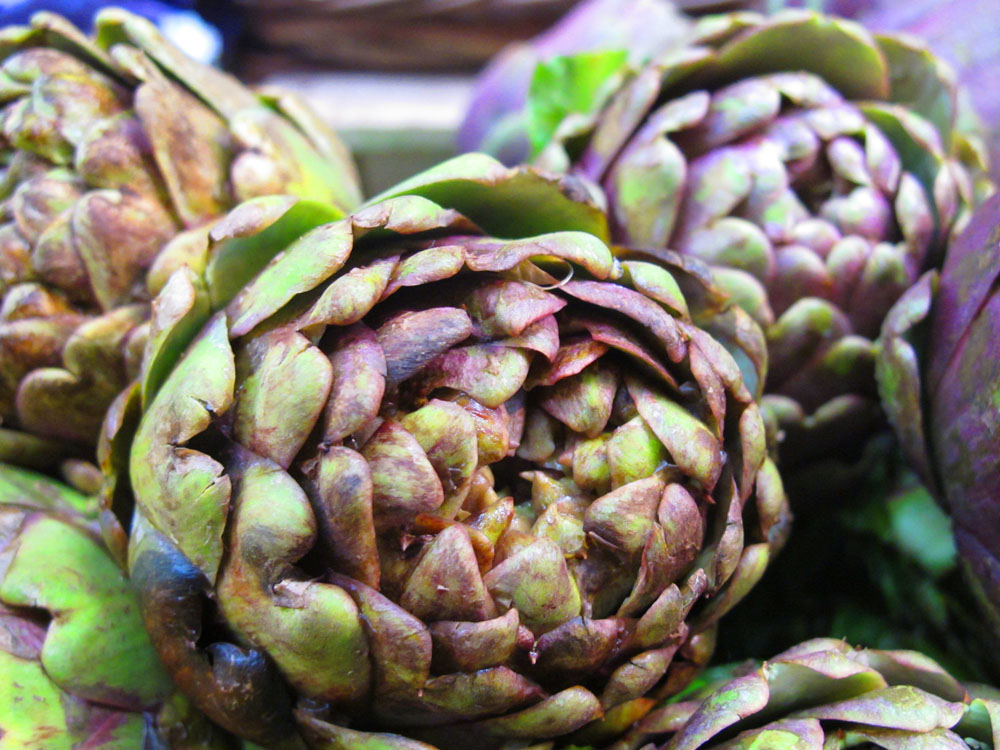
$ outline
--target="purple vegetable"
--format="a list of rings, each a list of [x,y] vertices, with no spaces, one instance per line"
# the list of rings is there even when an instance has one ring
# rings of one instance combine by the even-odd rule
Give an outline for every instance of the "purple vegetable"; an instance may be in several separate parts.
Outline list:
[[[950,248],[941,273],[929,272],[894,306],[883,328],[877,369],[882,400],[905,449],[924,479],[953,515],[958,549],[980,593],[992,612],[1000,617],[1000,356],[1000,287],[1000,195],[995,195],[977,210],[965,231]]]

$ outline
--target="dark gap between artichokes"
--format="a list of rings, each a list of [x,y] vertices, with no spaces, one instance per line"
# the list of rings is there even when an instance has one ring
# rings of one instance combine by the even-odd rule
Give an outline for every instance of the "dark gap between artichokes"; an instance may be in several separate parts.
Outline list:
[[[186,57],[162,37],[151,22],[113,8],[97,15],[94,37],[87,37],[59,15],[36,13],[30,25],[0,30],[0,99],[3,103],[0,142],[2,221],[0,228],[0,389],[0,458],[47,469],[67,455],[87,457],[98,437],[102,417],[113,398],[136,376],[144,344],[148,304],[157,287],[146,275],[166,243],[183,230],[201,231],[239,202],[258,195],[288,193],[323,201],[338,218],[361,202],[355,170],[343,145],[303,104],[279,92],[254,93],[229,76]]]
[[[766,451],[761,415],[729,346],[762,383],[764,341],[743,315],[707,308],[719,340],[694,324],[687,304],[721,299],[696,264],[671,258],[661,265],[611,255],[603,216],[579,183],[472,154],[408,180],[338,223],[311,214],[306,200],[258,199],[239,206],[190,254],[203,260],[174,272],[156,300],[141,381],[114,404],[107,421],[101,459],[109,477],[108,502],[132,489],[136,502],[127,557],[154,643],[179,687],[220,726],[267,747],[395,746],[496,747],[507,741],[567,736],[586,725],[591,736],[611,739],[685,682],[710,654],[715,621],[757,581],[787,532],[787,501]],[[112,528],[109,537],[121,555],[124,535]]]

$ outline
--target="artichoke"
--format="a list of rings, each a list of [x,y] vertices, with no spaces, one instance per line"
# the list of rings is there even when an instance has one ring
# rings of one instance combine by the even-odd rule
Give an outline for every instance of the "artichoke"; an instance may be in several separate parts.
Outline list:
[[[667,249],[704,260],[717,270],[717,279],[766,330],[770,358],[764,411],[785,437],[781,450],[783,472],[843,455],[850,458],[881,418],[874,379],[874,340],[889,306],[938,258],[951,233],[965,221],[969,205],[989,189],[981,173],[984,158],[976,138],[954,128],[955,93],[950,70],[913,39],[871,35],[853,22],[790,9],[767,18],[749,12],[709,17],[698,21],[689,46],[663,54],[634,75],[610,66],[606,81],[624,80],[611,86],[571,59],[556,60],[537,69],[529,102],[530,130],[540,164],[592,178],[605,188],[616,242],[658,254]]]
[[[855,650],[843,641],[816,638],[800,644],[759,665],[743,664],[720,668],[686,699],[665,704],[646,716],[623,741],[612,747],[624,750],[667,738],[662,750],[781,748],[824,750],[859,747],[892,750],[989,750],[1000,746],[1000,702],[991,688],[966,688],[931,659],[914,651]],[[970,698],[969,689],[984,696]]]
[[[139,603],[124,574],[100,544],[95,501],[52,480],[15,467],[0,464],[0,675],[0,745],[6,748],[129,750],[146,747],[223,749],[231,747],[230,740],[177,694],[142,625]]]
[[[997,357],[997,343],[1000,338],[1000,297],[997,293],[997,280],[1000,275],[1000,196],[995,196],[979,207],[965,231],[950,248],[941,271],[926,274],[893,307],[883,326],[878,363],[878,379],[883,402],[902,445],[914,467],[951,515],[958,549],[989,618],[994,633],[1000,634],[1000,509],[996,490],[1000,477],[1000,400],[1000,361]]]
[[[345,212],[360,202],[353,166],[338,140],[300,102],[279,93],[253,93],[225,74],[192,61],[170,45],[148,21],[119,10],[106,10],[97,16],[95,36],[88,38],[59,16],[38,12],[29,26],[4,28],[0,34],[0,79],[3,91],[0,198],[4,223],[0,227],[0,369],[0,458],[43,466],[62,454],[87,455],[95,445],[106,407],[136,373],[150,297],[145,275],[169,240],[188,231],[200,231],[240,201],[262,194],[288,193],[321,200]]]
[[[754,584],[788,530],[787,500],[766,451],[762,418],[736,360],[759,378],[764,346],[761,331],[737,310],[708,311],[720,298],[695,264],[616,259],[608,247],[606,220],[579,183],[470,154],[416,176],[336,223],[316,217],[307,202],[284,198],[249,200],[213,228],[202,275],[185,266],[173,274],[156,300],[142,380],[109,411],[103,455],[111,486],[135,494],[127,560],[153,641],[179,687],[218,724],[265,747],[424,747],[498,746],[508,741],[568,735],[581,727],[611,737],[685,682],[710,653],[714,622]],[[694,314],[712,317],[719,340],[693,323]]]

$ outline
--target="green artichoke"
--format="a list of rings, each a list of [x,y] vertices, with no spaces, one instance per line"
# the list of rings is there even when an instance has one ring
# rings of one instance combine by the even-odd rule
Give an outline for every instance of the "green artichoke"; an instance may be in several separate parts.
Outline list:
[[[148,21],[119,10],[107,10],[98,15],[94,37],[86,37],[64,19],[51,13],[36,13],[30,27],[9,27],[0,31],[0,99],[3,103],[0,142],[2,224],[0,228],[0,401],[0,458],[45,466],[57,456],[92,451],[106,407],[137,372],[151,293],[145,275],[169,240],[185,230],[197,231],[243,200],[263,194],[288,193],[322,200],[346,213],[360,201],[353,165],[339,141],[300,102],[280,94],[251,92],[225,74],[192,61],[170,45]]]
[[[913,651],[855,650],[843,641],[816,638],[796,646],[759,665],[744,664],[715,669],[692,694],[659,707],[638,723],[626,738],[612,746],[617,750],[630,750],[654,741],[665,750],[749,750],[779,748],[810,750],[838,750],[842,748],[882,748],[886,750],[990,750],[1000,746],[1000,702],[994,689],[963,686],[930,658]],[[984,697],[970,697],[969,690]]]
[[[231,741],[178,695],[143,626],[138,601],[125,576],[99,542],[96,501],[50,479],[0,463],[0,675],[0,746],[5,748],[59,750],[82,747],[97,750],[132,750],[150,747],[179,749],[221,749],[232,747]]]
[[[286,748],[476,746],[567,735],[585,726],[611,737],[684,682],[710,654],[714,624],[757,580],[787,531],[787,500],[766,451],[763,419],[736,361],[760,378],[764,345],[760,330],[735,307],[713,316],[720,340],[692,323],[721,298],[693,264],[616,259],[606,244],[606,220],[580,184],[471,154],[417,176],[335,223],[321,217],[308,202],[283,198],[248,201],[213,228],[201,276],[185,266],[173,274],[156,300],[141,382],[108,415],[104,460],[119,495],[129,485],[136,501],[127,558],[153,641],[178,686],[218,724],[265,747]]]
[[[970,205],[990,188],[983,179],[981,142],[953,126],[957,108],[951,70],[913,39],[871,35],[854,22],[791,9],[768,18],[747,12],[699,20],[689,46],[664,54],[634,75],[611,65],[603,81],[593,68],[560,58],[537,69],[528,106],[539,164],[589,177],[604,186],[616,242],[655,253],[670,250],[701,259],[716,268],[718,280],[766,330],[770,358],[764,410],[785,437],[781,450],[783,471],[854,452],[881,418],[874,379],[874,339],[891,304],[929,267],[937,263],[950,234],[964,223]]]

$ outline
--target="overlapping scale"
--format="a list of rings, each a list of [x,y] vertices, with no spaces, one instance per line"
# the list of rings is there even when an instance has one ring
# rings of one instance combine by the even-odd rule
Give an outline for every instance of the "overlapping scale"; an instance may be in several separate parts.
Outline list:
[[[966,688],[934,661],[918,652],[856,649],[842,641],[818,638],[797,645],[761,664],[747,663],[720,666],[706,683],[682,701],[665,702],[642,718],[622,740],[610,746],[618,750],[642,747],[653,742],[668,750],[775,747],[820,750],[860,747],[894,750],[898,748],[962,750],[971,747],[995,748],[1000,734],[1000,708],[988,689]]]
[[[143,626],[136,595],[126,576],[101,544],[97,522],[97,502],[50,478],[0,463],[0,672],[4,676],[0,697],[0,736],[6,747],[67,749],[84,747],[105,750],[152,746],[182,750],[225,750],[234,739],[211,725],[174,687]]]

